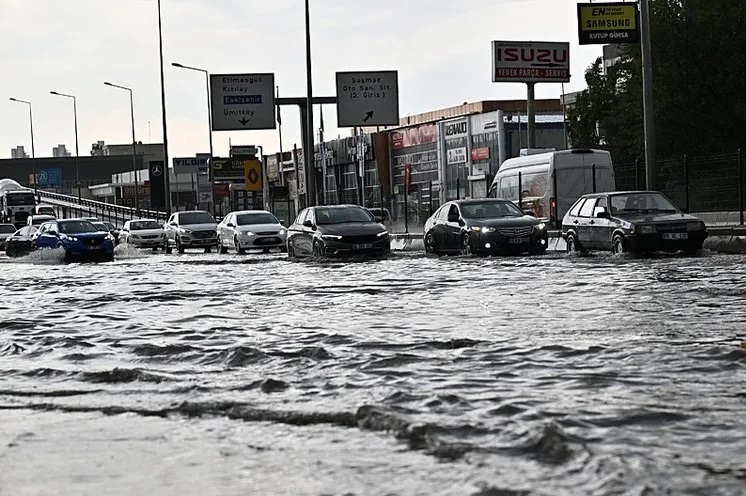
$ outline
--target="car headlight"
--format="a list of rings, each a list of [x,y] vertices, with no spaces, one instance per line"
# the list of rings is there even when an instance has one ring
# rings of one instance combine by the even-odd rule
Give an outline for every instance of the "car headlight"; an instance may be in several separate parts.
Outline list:
[[[181,228],[180,231],[184,234],[192,234],[192,231],[188,229]]]
[[[68,236],[64,238],[62,238],[69,241],[76,242],[78,241],[78,238],[76,237],[72,237]]]
[[[338,235],[327,234],[323,234],[322,236],[321,234],[322,239],[339,240],[343,239],[342,238],[342,236]]]
[[[250,231],[246,231],[241,234],[244,236],[250,237],[251,236],[255,236],[255,233]]]
[[[475,232],[480,232],[484,233],[493,232],[497,231],[495,227],[481,226],[473,226],[472,225],[471,230]]]
[[[383,237],[388,236],[389,232],[386,230],[383,231],[377,234],[377,237]]]
[[[635,231],[640,234],[652,234],[657,232],[656,227],[653,225],[636,225],[635,227]]]
[[[536,225],[535,224],[535,229],[539,230],[543,230],[546,229],[546,224],[544,223],[540,223]]]
[[[140,237],[141,236],[137,235],[134,234],[130,236],[134,239],[140,239]]]
[[[284,236],[286,234],[286,230],[285,229],[281,229],[283,230],[280,230],[279,234],[282,236]]]
[[[105,237],[105,239],[110,241],[114,241],[114,239],[115,239],[113,235],[109,234]]]

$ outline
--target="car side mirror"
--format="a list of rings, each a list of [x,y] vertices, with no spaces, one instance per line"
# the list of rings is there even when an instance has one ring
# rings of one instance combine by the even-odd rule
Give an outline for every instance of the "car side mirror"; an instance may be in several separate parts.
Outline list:
[[[450,222],[459,222],[460,219],[458,215],[449,214],[447,219],[449,223]]]
[[[304,227],[313,228],[314,228],[314,226],[311,220],[305,220],[303,224]]]
[[[48,230],[46,234],[56,237],[60,235],[55,231],[50,230],[49,232]]]
[[[598,218],[609,218],[609,214],[607,210],[604,207],[603,209],[599,209],[596,213],[595,217]]]
[[[231,223],[227,223],[227,225],[226,223],[227,227],[231,227],[232,228],[236,227],[235,224]]]
[[[375,220],[376,223],[381,223],[383,222],[383,218],[380,216],[375,216],[374,220]]]
[[[281,224],[279,225],[285,226],[285,221],[284,219],[280,219],[279,223]]]

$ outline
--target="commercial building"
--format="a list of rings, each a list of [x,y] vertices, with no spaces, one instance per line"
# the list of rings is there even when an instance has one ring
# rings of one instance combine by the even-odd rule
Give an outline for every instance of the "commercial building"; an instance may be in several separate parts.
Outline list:
[[[65,144],[61,144],[56,147],[53,147],[52,152],[52,156],[55,158],[70,157],[71,153],[67,150]]]
[[[22,159],[29,158],[29,156],[25,151],[24,146],[20,145],[22,146],[18,146],[15,148],[11,149],[11,158],[14,159]]]

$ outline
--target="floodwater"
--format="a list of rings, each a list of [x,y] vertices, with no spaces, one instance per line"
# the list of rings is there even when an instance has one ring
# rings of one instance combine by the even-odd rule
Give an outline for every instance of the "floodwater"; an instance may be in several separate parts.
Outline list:
[[[281,255],[155,254],[119,248],[117,261],[109,264],[62,264],[56,253],[37,253],[20,260],[0,259],[0,494],[7,495],[502,495],[746,495],[746,348],[746,257],[709,254],[694,258],[571,257],[563,255],[479,259],[398,254],[385,261],[289,262]]]

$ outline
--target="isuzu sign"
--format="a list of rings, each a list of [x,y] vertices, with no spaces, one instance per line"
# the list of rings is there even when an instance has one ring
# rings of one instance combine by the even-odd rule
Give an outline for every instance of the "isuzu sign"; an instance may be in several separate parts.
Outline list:
[[[563,42],[530,42],[492,41],[493,82],[520,82],[525,83],[548,82],[570,82],[570,53],[569,43]]]

